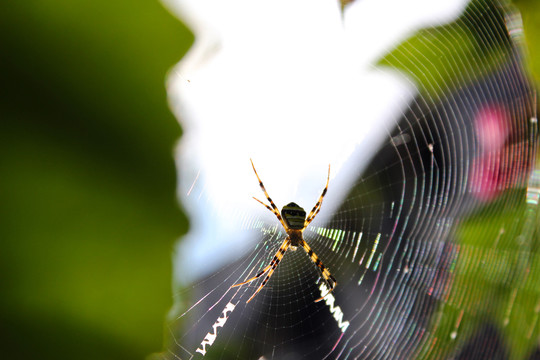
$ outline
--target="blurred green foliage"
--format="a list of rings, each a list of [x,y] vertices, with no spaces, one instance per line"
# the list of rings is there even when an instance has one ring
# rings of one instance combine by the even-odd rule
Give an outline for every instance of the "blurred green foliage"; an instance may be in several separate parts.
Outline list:
[[[514,5],[518,8],[522,16],[525,39],[527,47],[529,65],[537,85],[540,83],[540,42],[539,38],[540,32],[540,2],[536,0],[513,0]]]
[[[489,73],[504,60],[504,53],[500,50],[510,45],[509,39],[504,26],[504,9],[491,0],[474,0],[469,3],[464,12],[457,20],[445,25],[420,30],[389,53],[379,61],[379,65],[397,68],[410,76],[418,87],[421,95],[434,102],[446,94],[475,79],[485,76]]]
[[[538,299],[540,292],[540,273],[538,251],[538,237],[536,208],[532,209],[525,203],[524,188],[508,192],[496,202],[486,206],[480,211],[462,219],[456,230],[456,262],[452,265],[451,278],[452,286],[447,299],[441,303],[432,319],[432,329],[418,358],[453,357],[479,333],[485,335],[489,333],[485,328],[492,328],[502,335],[503,348],[495,350],[500,356],[516,359],[528,358],[537,347],[540,328],[538,321]],[[507,19],[504,6],[492,0],[473,0],[468,5],[462,17],[452,23],[420,31],[397,47],[380,61],[380,65],[396,67],[412,78],[424,97],[435,102],[441,96],[484,76],[505,61],[508,52],[503,49],[511,45],[504,26]],[[540,1],[520,0],[513,2],[522,13],[529,66],[537,85],[540,78],[539,35]]]
[[[437,344],[438,356],[449,357],[457,352],[481,330],[489,326],[501,333],[503,347],[497,351],[501,357],[503,350],[507,359],[528,359],[537,346],[537,339],[540,332],[537,307],[540,290],[540,272],[538,254],[538,239],[536,225],[537,220],[536,207],[523,202],[525,190],[509,190],[502,197],[463,220],[456,233],[456,259],[450,268],[450,280],[452,288],[432,319],[433,330],[420,358],[429,359],[434,357],[433,343]]]
[[[192,34],[157,1],[128,0],[106,1],[5,1],[0,3],[0,117],[0,237],[2,245],[0,251],[0,359],[140,359],[162,348],[165,315],[171,304],[171,250],[174,242],[186,231],[187,221],[177,204],[175,193],[176,182],[173,149],[181,134],[180,127],[168,108],[165,87],[166,73],[186,52],[193,40]]]

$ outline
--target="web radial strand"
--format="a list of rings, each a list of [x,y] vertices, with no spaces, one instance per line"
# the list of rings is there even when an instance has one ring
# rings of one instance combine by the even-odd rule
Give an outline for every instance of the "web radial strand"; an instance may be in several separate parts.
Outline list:
[[[267,275],[239,287],[230,287],[253,277],[268,266],[287,236],[277,218],[257,203],[254,211],[238,209],[228,227],[237,229],[248,241],[237,249],[237,258],[220,265],[212,274],[178,290],[169,324],[169,346],[162,356],[168,359],[214,358],[263,359],[429,359],[509,357],[523,360],[538,350],[540,294],[536,243],[540,189],[540,172],[536,160],[537,139],[536,96],[525,65],[520,15],[506,4],[484,0],[468,2],[454,19],[418,29],[411,36],[385,51],[369,68],[374,73],[398,72],[411,87],[406,107],[390,115],[391,121],[382,123],[383,139],[368,152],[361,145],[374,139],[356,138],[355,148],[340,165],[332,163],[332,176],[319,214],[303,233],[305,241],[339,284],[332,291],[305,250],[287,250],[269,281],[249,303],[245,304]],[[234,210],[213,208],[213,199],[207,192],[203,179],[188,195],[205,206],[204,217],[222,217]],[[311,204],[300,204],[310,210],[320,195],[327,164],[325,159],[321,178],[309,179],[316,184]],[[263,163],[256,160],[259,175],[275,199],[279,199]],[[344,5],[343,20],[349,29],[361,1]],[[255,192],[245,194],[262,198],[257,178],[251,174]],[[216,241],[228,241],[224,232],[211,232]],[[323,132],[316,147],[330,141]],[[298,162],[294,152],[280,158]],[[278,207],[296,199],[275,200]],[[235,94],[220,94],[231,102]],[[350,139],[351,135],[345,132],[342,139]]]

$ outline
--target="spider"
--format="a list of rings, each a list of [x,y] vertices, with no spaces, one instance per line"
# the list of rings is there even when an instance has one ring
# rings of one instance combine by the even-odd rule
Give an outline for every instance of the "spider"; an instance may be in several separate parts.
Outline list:
[[[268,266],[255,276],[243,282],[231,286],[231,288],[243,285],[251,282],[268,273],[265,279],[252,296],[245,303],[249,303],[255,296],[265,285],[272,275],[285,253],[289,248],[294,252],[299,245],[305,250],[311,260],[317,267],[322,277],[328,286],[328,291],[324,296],[314,301],[318,302],[327,296],[338,285],[336,280],[318,257],[309,246],[303,238],[303,232],[314,219],[321,209],[323,199],[326,194],[328,188],[330,172],[330,164],[328,170],[328,175],[326,185],[322,193],[314,207],[306,218],[306,213],[303,208],[293,202],[284,206],[281,211],[281,216],[277,207],[268,194],[256,170],[252,160],[250,159],[252,166],[261,188],[270,204],[270,206],[266,204],[254,197],[253,198],[264,206],[275,215],[285,230],[287,234],[286,238]]]

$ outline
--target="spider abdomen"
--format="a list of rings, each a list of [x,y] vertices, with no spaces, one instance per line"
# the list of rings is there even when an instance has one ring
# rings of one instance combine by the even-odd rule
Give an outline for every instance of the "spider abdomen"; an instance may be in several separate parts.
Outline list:
[[[293,202],[292,202],[282,207],[281,215],[289,229],[300,230],[304,228],[306,217],[306,213],[302,207]]]

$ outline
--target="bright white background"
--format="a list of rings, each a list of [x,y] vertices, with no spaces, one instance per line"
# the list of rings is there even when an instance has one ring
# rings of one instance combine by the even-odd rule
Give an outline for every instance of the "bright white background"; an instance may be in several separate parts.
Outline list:
[[[190,217],[191,231],[181,241],[175,261],[176,282],[186,284],[196,280],[252,249],[256,240],[238,226],[243,218],[267,216],[271,222],[273,215],[253,200],[252,195],[265,201],[249,162],[251,157],[267,189],[279,208],[293,200],[309,211],[316,201],[325,183],[329,163],[332,167],[330,186],[322,211],[328,214],[339,204],[354,179],[350,172],[360,170],[369,162],[416,94],[415,84],[395,70],[375,67],[375,62],[422,27],[441,25],[453,20],[465,9],[466,0],[358,0],[341,12],[337,0],[274,0],[270,1],[166,0],[167,5],[194,31],[196,42],[188,54],[171,72],[168,81],[170,103],[179,120],[184,132],[176,153],[179,181],[179,195]]]

